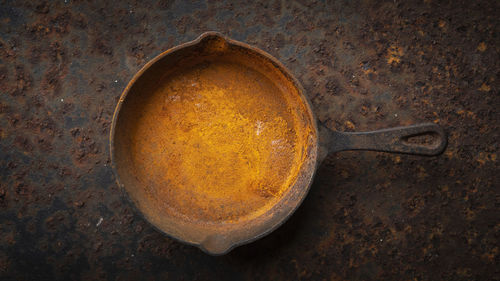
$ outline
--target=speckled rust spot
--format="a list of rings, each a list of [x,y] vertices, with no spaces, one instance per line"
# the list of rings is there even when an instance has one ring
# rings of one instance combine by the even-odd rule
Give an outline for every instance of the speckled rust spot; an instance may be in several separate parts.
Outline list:
[[[390,64],[394,64],[392,63],[399,64],[401,61],[401,57],[402,57],[404,53],[400,46],[395,45],[391,45],[387,50],[387,63]]]

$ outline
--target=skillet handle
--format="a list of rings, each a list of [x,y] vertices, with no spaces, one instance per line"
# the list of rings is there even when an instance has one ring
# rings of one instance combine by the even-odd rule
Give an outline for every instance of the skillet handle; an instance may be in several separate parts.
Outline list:
[[[391,128],[367,132],[337,132],[320,125],[320,138],[322,143],[326,145],[326,151],[329,153],[348,150],[363,150],[410,154],[431,156],[441,154],[445,149],[447,142],[447,138],[445,133],[441,126],[433,123],[424,123],[415,125]],[[431,137],[432,140],[419,143],[413,141],[417,137],[425,137],[423,136]]]

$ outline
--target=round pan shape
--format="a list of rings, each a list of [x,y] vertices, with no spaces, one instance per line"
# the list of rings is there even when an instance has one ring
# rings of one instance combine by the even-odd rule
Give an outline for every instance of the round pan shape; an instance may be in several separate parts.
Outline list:
[[[438,125],[431,123],[360,133],[339,133],[318,125],[301,85],[280,62],[262,50],[225,37],[215,32],[206,32],[195,40],[170,49],[150,61],[134,76],[125,89],[116,107],[110,134],[110,146],[112,165],[118,183],[145,218],[160,231],[180,241],[197,246],[209,254],[220,255],[239,245],[251,242],[271,232],[284,222],[300,204],[308,192],[316,167],[328,153],[345,150],[369,150],[426,155],[438,155],[446,147],[446,135]],[[411,141],[411,136],[432,135],[433,142],[418,144]]]

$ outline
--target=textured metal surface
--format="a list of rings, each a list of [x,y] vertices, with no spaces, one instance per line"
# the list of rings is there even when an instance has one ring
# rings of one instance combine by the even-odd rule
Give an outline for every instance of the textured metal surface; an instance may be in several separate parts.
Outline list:
[[[273,1],[196,1],[126,2],[96,1],[82,2],[69,0],[52,2],[2,1],[0,7],[0,280],[153,280],[158,279],[183,280],[388,280],[488,280],[498,276],[498,196],[499,82],[499,1],[313,1],[309,2]],[[449,133],[449,145],[443,157],[434,158],[367,152],[343,152],[329,156],[319,169],[309,195],[294,216],[282,227],[266,238],[238,249],[223,257],[211,257],[194,248],[168,239],[146,224],[120,194],[109,167],[107,137],[114,107],[125,84],[146,61],[172,46],[193,39],[205,30],[217,30],[233,38],[258,46],[282,61],[302,83],[320,120],[337,130],[359,131],[429,121],[439,122]]]
[[[121,96],[114,113],[110,136],[111,163],[119,186],[123,187],[144,217],[161,231],[176,239],[198,247],[208,253],[220,255],[228,252],[234,247],[254,240],[272,231],[284,222],[302,202],[309,189],[316,166],[318,139],[315,117],[299,83],[279,61],[257,48],[228,38],[217,32],[205,32],[193,41],[184,43],[166,51],[149,62],[132,79]]]

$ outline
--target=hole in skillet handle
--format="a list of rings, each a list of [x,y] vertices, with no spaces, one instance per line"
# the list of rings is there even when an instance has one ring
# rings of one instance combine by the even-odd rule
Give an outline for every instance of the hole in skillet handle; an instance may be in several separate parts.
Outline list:
[[[442,153],[446,147],[447,143],[447,139],[446,135],[444,131],[439,125],[432,123],[426,123],[412,126],[410,130],[402,130],[399,140],[401,145],[406,146],[406,149],[410,149],[407,151],[412,154],[427,155],[429,156],[438,155]]]
[[[430,147],[434,147],[439,145],[439,138],[438,140],[439,135],[435,132],[426,132],[418,134],[402,137],[401,139],[405,144],[410,145],[424,145]]]

